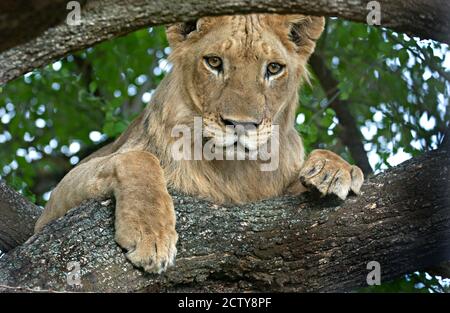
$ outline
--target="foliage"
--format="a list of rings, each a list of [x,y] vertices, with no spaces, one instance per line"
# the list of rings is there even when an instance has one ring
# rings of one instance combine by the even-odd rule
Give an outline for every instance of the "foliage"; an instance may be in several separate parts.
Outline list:
[[[397,292],[399,291],[407,293],[446,293],[450,292],[450,285],[448,279],[443,281],[441,277],[434,277],[425,272],[415,272],[415,273],[406,275],[403,277],[394,280],[388,283],[385,283],[378,286],[373,286],[360,289],[359,292],[366,293],[378,293]]]
[[[48,192],[69,168],[92,151],[104,141],[118,136],[144,106],[143,98],[147,98],[163,76],[163,72],[159,66],[164,65],[168,52],[163,28],[153,28],[148,30],[142,30],[69,56],[42,69],[34,71],[8,84],[1,89],[0,98],[0,115],[2,128],[0,132],[0,172],[10,184],[28,195],[39,191],[37,202],[43,205],[42,192]],[[43,191],[38,184],[45,184],[47,179],[48,183]]]
[[[335,96],[350,103],[350,109],[364,135],[364,143],[374,170],[385,169],[398,162],[390,162],[390,157],[399,153],[399,157],[407,157],[416,156],[422,152],[437,148],[442,139],[446,126],[450,120],[450,111],[448,107],[450,71],[444,68],[444,62],[448,62],[450,58],[447,46],[431,41],[422,41],[386,30],[340,20],[330,20],[318,46],[318,53],[326,58],[326,63],[330,65],[333,75],[339,82],[340,93]],[[324,94],[314,81],[312,88],[304,88],[299,113],[303,115],[306,122],[298,127],[309,147],[325,146],[351,159],[343,145],[337,141],[335,133],[340,131],[340,126],[334,115]]]

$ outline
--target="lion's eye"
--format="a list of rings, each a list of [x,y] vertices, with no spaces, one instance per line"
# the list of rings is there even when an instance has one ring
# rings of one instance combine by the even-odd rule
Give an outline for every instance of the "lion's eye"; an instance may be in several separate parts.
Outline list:
[[[221,58],[216,56],[210,56],[204,58],[208,66],[215,70],[220,71],[221,71],[223,66],[223,62]]]
[[[267,69],[267,74],[270,76],[277,75],[277,74],[281,73],[284,68],[284,66],[278,63],[273,63],[275,62],[268,64]]]

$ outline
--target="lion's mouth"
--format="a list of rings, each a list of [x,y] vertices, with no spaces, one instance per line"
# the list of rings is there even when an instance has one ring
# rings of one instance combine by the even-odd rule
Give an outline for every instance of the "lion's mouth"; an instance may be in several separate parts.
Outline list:
[[[243,145],[240,144],[239,141],[237,141],[232,145],[235,151],[241,149],[247,154],[253,151],[255,150],[250,150],[247,146]]]
[[[239,154],[247,154],[255,153],[267,144],[272,134],[272,130],[273,126],[266,124],[260,126],[256,129],[243,129],[240,127],[233,127],[229,125],[225,128],[218,124],[204,119],[203,135],[204,137],[204,143],[208,141],[207,148],[213,146],[217,149],[228,150],[231,154],[234,150]]]
[[[226,145],[216,143],[212,145],[215,146],[213,147],[220,149],[227,149],[237,151],[242,151],[246,153],[251,153],[249,152],[255,151],[250,149],[247,146],[240,143],[239,140],[235,140],[234,143],[233,143]],[[214,140],[214,137],[203,137],[203,146],[205,146],[210,140]]]

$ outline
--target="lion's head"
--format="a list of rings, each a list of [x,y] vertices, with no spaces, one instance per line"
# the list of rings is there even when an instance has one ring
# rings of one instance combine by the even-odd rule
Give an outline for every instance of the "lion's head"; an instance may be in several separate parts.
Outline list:
[[[272,15],[254,14],[252,15],[212,17],[202,18],[196,22],[175,24],[168,27],[167,32],[169,42],[173,51],[171,57],[175,72],[182,73],[182,84],[195,112],[203,117],[206,135],[214,139],[216,144],[220,146],[240,144],[249,150],[253,150],[266,143],[271,133],[272,125],[281,123],[283,114],[296,98],[299,82],[306,74],[305,66],[318,38],[323,30],[324,18],[299,15]]]

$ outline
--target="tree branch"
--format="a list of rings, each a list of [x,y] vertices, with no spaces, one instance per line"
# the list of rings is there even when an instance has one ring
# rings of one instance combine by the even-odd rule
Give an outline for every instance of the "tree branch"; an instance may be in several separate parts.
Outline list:
[[[352,157],[357,165],[361,168],[365,175],[371,174],[373,172],[368,159],[362,140],[362,136],[357,126],[356,122],[349,109],[349,105],[348,101],[342,101],[339,97],[340,90],[339,92],[338,82],[334,77],[330,69],[328,68],[320,54],[314,53],[311,57],[309,62],[323,89],[328,98],[330,107],[335,111],[340,124],[344,130],[338,133],[339,137],[349,150]]]
[[[0,3],[0,32],[2,40],[0,42],[0,52],[26,42],[38,36],[51,27],[55,26],[64,20],[66,14],[66,6],[69,0],[2,0]],[[79,3],[84,4],[87,0],[79,0]]]
[[[77,290],[102,292],[109,291],[345,291],[366,285],[367,263],[374,260],[381,264],[382,282],[402,274],[431,266],[450,259],[450,151],[441,150],[430,152],[366,181],[359,197],[353,197],[344,202],[329,198],[316,199],[311,195],[300,197],[283,197],[240,206],[225,207],[172,192],[177,213],[177,225],[179,236],[177,265],[161,276],[145,274],[131,265],[113,239],[113,205],[103,205],[94,201],[88,201],[50,225],[22,245],[0,259],[0,284],[25,290],[37,288],[61,291]],[[78,289],[66,283],[67,265],[71,261],[80,262],[82,287]]]
[[[26,241],[33,233],[34,225],[35,221],[41,213],[41,209],[7,186],[3,180],[0,180],[0,252],[7,252]]]
[[[0,6],[0,30],[3,48],[13,47],[0,53],[0,84],[5,83],[27,72],[45,65],[66,55],[71,52],[85,48],[105,40],[134,31],[147,26],[158,25],[188,20],[208,15],[268,12],[279,13],[301,13],[314,15],[335,16],[354,21],[366,23],[368,12],[367,6],[368,0],[339,1],[333,0],[251,0],[237,0],[233,1],[211,0],[206,1],[188,0],[184,1],[142,0],[123,1],[119,0],[90,0],[83,8],[81,26],[69,26],[64,22],[68,12],[60,3],[65,1],[57,0],[58,6],[53,6],[51,10],[47,7],[15,5],[16,0],[3,0]],[[412,35],[450,43],[450,3],[446,0],[377,0],[381,5],[381,20],[382,26]],[[51,26],[55,22],[55,17],[63,22],[44,31],[40,28],[24,27],[23,21],[50,21],[45,26]],[[2,34],[14,34],[4,39]]]

